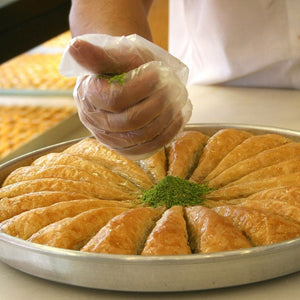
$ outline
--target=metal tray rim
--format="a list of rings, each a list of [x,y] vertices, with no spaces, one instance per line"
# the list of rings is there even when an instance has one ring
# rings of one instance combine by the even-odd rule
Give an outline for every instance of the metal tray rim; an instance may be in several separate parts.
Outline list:
[[[72,285],[93,288],[123,291],[146,292],[166,292],[201,290],[233,286],[261,281],[278,277],[300,271],[300,238],[290,240],[270,245],[238,250],[205,254],[162,256],[117,255],[111,254],[84,253],[73,250],[60,249],[48,246],[35,244],[0,232],[0,249],[5,250],[0,252],[0,260],[23,272],[46,279]],[[186,130],[219,130],[227,127],[261,132],[278,133],[292,137],[300,141],[300,131],[264,126],[256,126],[244,124],[214,123],[199,124],[190,124],[186,125]],[[78,138],[70,141],[60,143],[37,150],[6,162],[0,166],[0,170],[5,170],[38,156],[54,150],[62,149],[82,139]],[[71,272],[75,273],[78,267],[85,271],[85,276],[79,275],[66,274],[61,264]],[[9,251],[18,253],[25,257],[17,258]],[[126,280],[134,272],[134,280]],[[206,275],[211,269],[218,273]],[[94,279],[95,275],[100,275],[99,279]],[[95,267],[101,270],[93,270],[93,266]],[[35,265],[38,260],[39,264]]]
[[[47,254],[55,256],[66,256],[72,258],[78,259],[98,260],[117,261],[118,263],[122,262],[137,263],[145,263],[162,262],[171,263],[178,262],[179,259],[184,263],[198,263],[205,259],[205,263],[212,261],[216,262],[220,260],[229,259],[233,260],[237,257],[240,257],[244,255],[252,256],[250,257],[265,255],[278,251],[282,251],[283,248],[300,247],[300,238],[296,238],[273,244],[264,246],[258,246],[244,249],[212,253],[202,254],[180,255],[162,255],[152,256],[130,255],[106,254],[82,252],[75,250],[62,249],[44,245],[35,244],[25,240],[15,237],[9,235],[0,231],[0,241],[22,248],[30,250],[37,253]]]

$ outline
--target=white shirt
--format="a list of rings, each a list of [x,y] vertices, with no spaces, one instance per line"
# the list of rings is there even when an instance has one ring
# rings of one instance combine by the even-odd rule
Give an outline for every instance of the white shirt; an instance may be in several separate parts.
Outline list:
[[[243,86],[292,88],[300,89],[300,0],[169,0],[170,4],[169,39],[169,49],[170,53],[182,60],[190,69],[189,84],[225,84]]]

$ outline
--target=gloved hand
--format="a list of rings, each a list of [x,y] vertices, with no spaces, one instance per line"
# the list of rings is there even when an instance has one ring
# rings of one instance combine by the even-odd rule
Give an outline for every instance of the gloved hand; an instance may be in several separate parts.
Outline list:
[[[133,159],[143,158],[169,143],[182,128],[189,118],[192,110],[185,86],[187,74],[187,68],[179,61],[164,50],[136,35],[125,37],[113,37],[105,35],[92,34],[79,37],[74,39],[64,53],[60,69],[62,74],[66,76],[79,76],[74,91],[74,97],[76,101],[80,118],[83,124],[94,134],[97,139],[119,153]]]

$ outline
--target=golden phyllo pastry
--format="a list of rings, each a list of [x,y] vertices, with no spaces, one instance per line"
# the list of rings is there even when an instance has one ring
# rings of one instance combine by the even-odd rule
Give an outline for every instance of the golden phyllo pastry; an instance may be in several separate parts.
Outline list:
[[[24,105],[20,106],[16,105],[12,106],[0,105],[0,118],[1,122],[0,131],[0,159],[8,155],[12,152],[42,133],[58,124],[60,122],[72,115],[76,111],[74,107],[62,106],[58,107],[52,106],[42,106]]]
[[[267,198],[265,199],[285,200],[292,201],[293,203],[298,204],[300,203],[300,185],[297,185],[293,186],[279,186],[274,188],[268,189],[255,193],[248,197],[250,199],[260,199]]]
[[[28,166],[19,168],[10,174],[6,179],[2,185],[5,186],[13,184],[18,182],[46,178],[57,178],[76,181],[81,181],[88,182],[96,186],[100,187],[111,188],[113,192],[115,190],[120,190],[126,193],[138,193],[141,191],[136,187],[132,186],[131,189],[128,188],[129,184],[124,186],[120,184],[117,184],[110,180],[98,176],[94,173],[91,173],[79,168],[75,167],[71,165],[54,165],[52,166],[46,166],[42,167],[38,166]]]
[[[244,176],[254,171],[256,171],[262,168],[273,165],[277,163],[292,159],[300,158],[300,143],[288,143],[283,145],[267,150],[260,152],[253,156],[239,162],[230,167],[217,176],[209,182],[210,186],[216,187],[218,188],[227,185],[227,184],[239,179]]]
[[[262,135],[252,136],[243,141],[242,143],[237,146],[224,157],[217,166],[205,179],[205,181],[210,181],[225,170],[231,167],[237,163],[241,161],[251,157],[263,151],[291,142],[288,138],[275,134],[266,134]]]
[[[138,163],[145,171],[150,177],[154,183],[158,183],[160,181],[166,176],[167,164],[167,160],[165,148],[163,148],[151,156],[142,160],[141,159]]]
[[[300,234],[300,224],[291,221],[281,216],[272,214],[268,212],[251,208],[239,206],[221,206],[213,209],[220,215],[227,218],[233,225],[237,227],[247,235],[256,246],[261,245],[267,245],[298,237]]]
[[[281,162],[270,166],[259,169],[250,173],[231,183],[227,185],[227,186],[254,181],[269,179],[277,176],[293,174],[299,172],[300,172],[300,158],[295,158],[297,159],[292,159]]]
[[[47,90],[58,91],[72,90],[74,87],[76,82],[76,78],[68,78],[61,75],[59,71],[59,67],[64,49],[68,44],[72,37],[70,31],[66,31],[26,53],[20,55],[4,63],[0,67],[0,89],[25,90]]]
[[[180,135],[168,148],[168,175],[176,176],[185,179],[190,176],[197,163],[205,145],[208,139],[208,137],[199,132],[188,131]]]
[[[162,210],[148,207],[142,207],[140,208],[132,209],[121,214],[115,217],[92,238],[81,250],[83,251],[103,253],[118,254],[140,254],[144,243],[148,235],[154,226],[157,219],[161,216]]]
[[[141,255],[177,255],[190,254],[191,250],[188,241],[188,236],[187,232],[185,219],[183,213],[183,208],[180,206],[174,206],[169,209],[165,211],[161,219],[159,220],[147,239]]]
[[[50,166],[60,165],[67,166],[73,166],[77,168],[81,169],[95,176],[100,179],[111,183],[109,184],[124,190],[134,192],[138,192],[139,188],[128,180],[118,175],[110,170],[99,163],[92,160],[88,160],[78,156],[65,153],[49,153],[33,161],[32,165],[35,166],[43,166],[41,167]]]
[[[85,138],[56,153],[48,153],[34,159],[31,165],[15,168],[3,181],[0,190],[0,232],[33,242],[54,247],[97,253],[127,255],[189,255],[243,249],[276,243],[300,237],[300,143],[277,134],[267,134],[257,135],[247,131],[230,128],[224,128],[209,136],[199,131],[191,130],[182,133],[172,142],[146,159],[133,161],[120,155],[92,138]]]
[[[135,163],[131,160],[124,157],[100,143],[92,138],[86,138],[80,142],[70,147],[63,152],[79,156],[89,160],[95,161],[119,175],[127,179],[132,182],[137,186],[143,189],[146,189],[153,185],[153,183],[149,176]]]
[[[84,199],[80,200],[73,200],[60,202],[49,206],[34,209],[24,212],[5,221],[0,224],[0,230],[11,235],[19,237],[23,239],[27,239],[39,230],[48,225],[68,217],[72,217],[77,215],[80,213],[91,209],[105,207],[130,207],[130,205],[124,201],[120,203],[117,201],[108,200],[90,199]]]
[[[257,200],[251,199],[247,199],[241,202],[240,206],[246,207],[253,208],[260,210],[266,211],[271,213],[280,215],[291,220],[291,221],[296,222],[300,224],[300,202],[295,203],[295,201],[291,201],[287,199],[275,200],[277,199],[268,199],[265,198]]]
[[[214,134],[208,141],[203,150],[203,153],[200,158],[197,166],[191,177],[191,180],[198,183],[202,181],[205,177],[209,175],[219,163],[228,153],[245,140],[251,136],[249,132],[233,129],[223,129]]]
[[[251,243],[249,241],[243,234],[241,230],[236,227],[230,222],[223,217],[211,210],[202,206],[186,207],[186,213],[191,246],[194,252],[199,253],[206,253],[223,251],[247,248],[251,247]]]
[[[66,191],[37,191],[39,192],[28,193],[22,194],[11,198],[5,197],[1,199],[0,204],[0,222],[4,220],[8,219],[21,213],[25,211],[28,211],[35,208],[48,206],[58,202],[70,200],[81,199],[89,198],[89,195],[81,193],[72,192]]]
[[[9,197],[14,197],[20,195],[24,193],[29,193],[41,191],[57,191],[74,192],[87,194],[91,197],[96,197],[101,199],[122,200],[127,199],[131,199],[135,198],[133,194],[123,192],[120,190],[114,189],[110,187],[98,185],[90,182],[82,181],[78,181],[66,179],[58,178],[40,178],[18,182],[9,185],[3,186],[0,190],[0,198]]]
[[[90,240],[109,220],[125,211],[128,208],[116,207],[108,207],[104,208],[96,208],[81,213],[73,217],[65,218],[57,222],[51,224],[41,229],[30,237],[28,240],[37,243],[60,248],[78,250]]]
[[[218,200],[231,199],[243,197],[246,197],[257,192],[279,186],[289,186],[298,185],[300,182],[300,172],[296,172],[296,173],[281,175],[275,177],[257,180],[248,182],[238,183],[230,185],[225,186],[215,191],[211,192],[208,196],[209,199]]]
[[[31,54],[27,53],[18,56],[4,63],[0,67],[1,74],[0,79],[0,89],[25,90],[66,90],[71,90],[75,87],[76,79],[74,78],[69,78],[62,76],[59,72],[59,65],[62,57],[62,53],[55,53],[51,54],[41,53],[33,53]]]

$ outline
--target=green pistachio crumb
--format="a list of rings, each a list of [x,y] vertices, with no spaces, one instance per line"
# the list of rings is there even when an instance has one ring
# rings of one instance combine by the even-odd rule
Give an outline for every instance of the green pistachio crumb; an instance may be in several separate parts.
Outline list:
[[[121,74],[114,75],[110,74],[105,74],[97,75],[99,79],[107,79],[109,84],[114,83],[118,83],[122,86],[123,84],[124,86],[125,78],[126,73],[123,73]]]
[[[206,201],[204,196],[210,192],[215,189],[208,187],[208,184],[197,184],[187,180],[182,179],[178,177],[168,175],[154,186],[149,189],[144,191],[142,196],[140,200],[145,203],[153,207],[157,207],[165,205],[168,209],[169,208],[175,205],[188,206],[198,205]]]
[[[124,85],[125,77],[126,73],[122,73],[122,74],[115,75],[110,78],[109,78],[108,82],[110,83],[114,83],[116,82],[120,84],[121,86]]]

